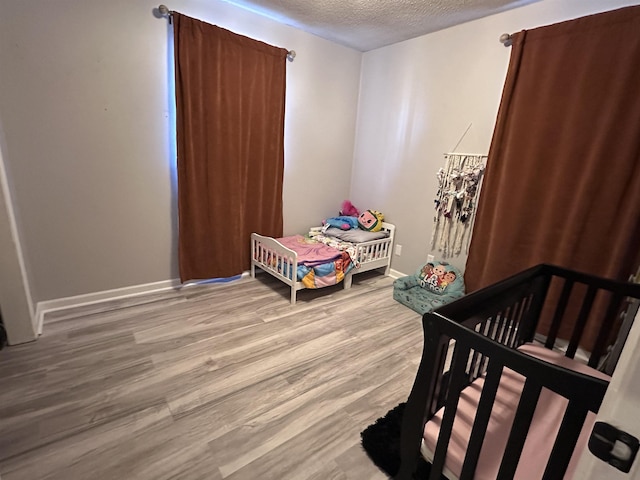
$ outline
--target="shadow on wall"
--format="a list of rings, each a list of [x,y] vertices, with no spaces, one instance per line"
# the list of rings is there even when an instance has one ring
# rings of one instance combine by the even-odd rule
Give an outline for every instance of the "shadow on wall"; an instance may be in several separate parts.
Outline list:
[[[2,319],[2,313],[0,309],[0,350],[4,348],[7,344],[8,339],[7,336],[6,330]]]

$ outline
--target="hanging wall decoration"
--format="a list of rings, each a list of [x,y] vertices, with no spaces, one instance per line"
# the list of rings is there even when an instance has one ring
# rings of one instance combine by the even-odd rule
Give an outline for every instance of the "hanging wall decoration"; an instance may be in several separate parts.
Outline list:
[[[445,167],[440,169],[437,174],[438,186],[435,202],[436,213],[434,219],[433,233],[431,243],[431,249],[440,252],[443,258],[458,256],[463,250],[468,253],[469,241],[477,207],[477,202],[481,181],[486,165],[487,156],[478,154],[456,154],[450,153],[445,155]]]

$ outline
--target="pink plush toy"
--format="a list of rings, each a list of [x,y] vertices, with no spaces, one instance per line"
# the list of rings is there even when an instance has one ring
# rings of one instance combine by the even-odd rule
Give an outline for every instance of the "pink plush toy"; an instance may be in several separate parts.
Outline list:
[[[344,200],[342,204],[342,207],[339,213],[340,216],[351,216],[358,217],[360,214],[359,210],[348,200]]]

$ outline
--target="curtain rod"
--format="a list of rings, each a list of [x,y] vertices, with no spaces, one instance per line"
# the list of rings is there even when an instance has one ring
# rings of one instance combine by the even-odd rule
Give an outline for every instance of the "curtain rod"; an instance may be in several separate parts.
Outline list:
[[[499,41],[506,47],[507,47],[511,46],[513,41],[513,37],[511,34],[505,33],[499,37]]]
[[[159,5],[158,10],[161,16],[166,17],[168,18],[170,23],[171,23],[171,16],[173,15],[173,11],[169,9],[166,5],[163,4]],[[287,57],[288,61],[293,62],[295,57],[296,57],[296,52],[293,50],[288,50],[287,53]]]

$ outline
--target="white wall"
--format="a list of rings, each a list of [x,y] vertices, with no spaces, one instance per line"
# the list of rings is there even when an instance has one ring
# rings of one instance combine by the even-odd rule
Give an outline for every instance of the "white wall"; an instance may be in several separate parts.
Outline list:
[[[159,1],[37,0],[0,0],[0,109],[5,139],[4,159],[13,193],[13,205],[22,241],[34,302],[167,280],[177,277],[177,226],[173,135],[172,58],[168,47],[172,33],[167,21],[153,15]],[[284,203],[285,233],[302,232],[338,210],[341,200],[348,198],[362,54],[218,0],[175,0],[169,7],[180,12],[275,45],[297,50],[295,62],[287,64]]]
[[[640,349],[636,348],[640,340],[640,311],[638,311],[626,342],[599,411],[596,421],[608,423],[636,438],[640,438],[640,419],[638,415],[638,406],[640,402]],[[636,479],[640,478],[640,459],[636,458],[629,473],[624,473],[596,457],[585,449],[580,458],[574,478],[584,480],[617,480]]]
[[[403,245],[402,256],[393,258],[392,268],[410,274],[432,253],[430,247],[437,185],[435,174],[444,164],[443,154],[452,151],[470,124],[470,129],[455,151],[465,153],[488,153],[511,50],[498,43],[501,33],[511,33],[637,3],[637,1],[607,0],[545,0],[364,54],[354,163],[350,198],[359,208],[375,208],[383,212],[388,220],[397,225],[396,242]],[[466,254],[448,261],[464,269]]]
[[[3,158],[4,145],[2,123],[0,121],[0,311],[10,344],[25,343],[36,339],[36,328],[34,324],[34,309],[17,227],[11,206],[13,201]]]

